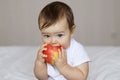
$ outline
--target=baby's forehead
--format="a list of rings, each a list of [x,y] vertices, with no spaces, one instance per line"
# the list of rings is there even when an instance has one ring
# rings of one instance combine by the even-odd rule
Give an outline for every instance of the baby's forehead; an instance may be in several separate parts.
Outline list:
[[[42,29],[42,31],[47,32],[52,32],[50,33],[55,32],[53,33],[60,32],[66,32],[64,31],[69,30],[69,27],[67,22],[65,18],[63,19],[62,19],[51,25],[47,27]]]
[[[52,27],[50,26],[58,25],[59,27],[62,26],[68,26],[68,24],[66,16],[65,16],[63,17],[62,17],[58,19],[51,21],[53,20],[47,20],[43,18],[41,20],[40,25],[42,29],[45,28]]]

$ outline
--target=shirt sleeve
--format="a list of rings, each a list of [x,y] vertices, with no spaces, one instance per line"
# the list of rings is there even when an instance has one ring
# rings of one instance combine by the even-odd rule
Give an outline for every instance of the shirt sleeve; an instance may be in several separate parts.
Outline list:
[[[73,66],[76,66],[86,62],[90,61],[89,57],[88,57],[87,53],[84,48],[81,44],[77,44],[76,46],[75,44],[75,48],[74,46],[72,51],[73,57],[72,56],[73,60],[72,58],[73,63]]]

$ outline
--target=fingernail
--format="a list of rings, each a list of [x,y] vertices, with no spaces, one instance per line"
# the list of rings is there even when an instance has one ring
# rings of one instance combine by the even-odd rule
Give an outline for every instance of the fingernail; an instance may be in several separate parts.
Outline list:
[[[47,55],[44,55],[44,57],[47,57]]]

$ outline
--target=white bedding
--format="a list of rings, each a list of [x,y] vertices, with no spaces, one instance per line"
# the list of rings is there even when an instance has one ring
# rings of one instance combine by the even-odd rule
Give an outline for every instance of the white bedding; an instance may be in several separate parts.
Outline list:
[[[87,47],[87,50],[90,57],[92,61],[91,63],[90,61],[90,67],[89,80],[120,80],[120,47]]]
[[[36,78],[34,76],[33,71],[34,61],[37,54],[38,48],[40,47],[30,47],[16,46],[2,47],[1,45],[0,50],[0,80],[36,80]],[[93,46],[95,47],[86,47],[87,52],[91,59],[90,66],[90,70],[88,78],[88,80],[120,80],[120,47],[97,47]]]

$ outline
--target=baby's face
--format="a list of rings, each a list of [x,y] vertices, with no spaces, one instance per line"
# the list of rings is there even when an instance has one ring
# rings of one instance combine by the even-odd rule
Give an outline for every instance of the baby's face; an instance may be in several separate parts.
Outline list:
[[[67,22],[66,18],[63,17],[63,18],[58,21],[54,24],[50,26],[47,28],[42,29],[41,31],[42,35],[42,39],[44,43],[50,44],[54,46],[56,46],[60,45],[65,49],[69,46],[71,37],[72,37],[73,33],[71,33]]]

